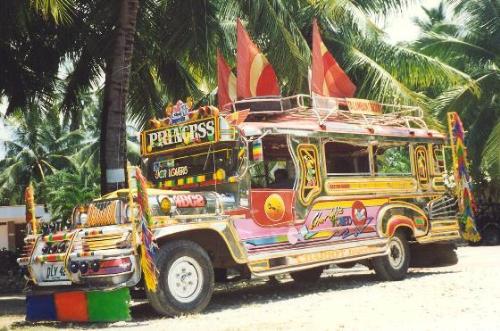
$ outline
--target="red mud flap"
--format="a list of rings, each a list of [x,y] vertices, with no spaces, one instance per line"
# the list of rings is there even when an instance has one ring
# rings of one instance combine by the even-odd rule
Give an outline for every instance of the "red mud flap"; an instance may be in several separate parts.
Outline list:
[[[86,292],[80,291],[64,292],[60,292],[52,294],[36,295],[28,295],[26,298],[26,321],[54,321],[77,322],[106,322],[127,321],[131,319],[129,305],[131,299],[128,287],[109,291],[90,291]]]

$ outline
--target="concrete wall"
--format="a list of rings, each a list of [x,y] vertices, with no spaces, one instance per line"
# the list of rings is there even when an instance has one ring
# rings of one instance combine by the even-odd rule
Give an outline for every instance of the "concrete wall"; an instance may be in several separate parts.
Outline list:
[[[16,238],[24,235],[20,231],[16,231],[16,227],[23,229],[25,222],[25,208],[24,204],[19,206],[0,206],[0,250],[5,247],[7,249],[13,251],[20,247],[16,247],[16,242],[22,242],[21,238]],[[50,221],[50,214],[44,210],[43,205],[37,205],[35,211],[37,218],[41,218],[44,221]]]

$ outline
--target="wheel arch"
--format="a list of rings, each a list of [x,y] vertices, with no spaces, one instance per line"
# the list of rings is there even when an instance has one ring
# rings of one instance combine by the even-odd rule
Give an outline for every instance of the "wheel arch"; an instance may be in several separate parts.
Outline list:
[[[426,235],[429,230],[429,221],[424,211],[416,205],[410,203],[399,201],[397,202],[391,202],[384,205],[380,210],[377,216],[377,228],[378,234],[382,237],[389,237],[398,231],[403,231],[408,236],[408,240],[413,240],[418,237]]]
[[[214,267],[220,268],[224,268],[244,263],[246,259],[242,252],[237,249],[240,248],[234,245],[239,243],[233,243],[233,248],[229,242],[230,241],[234,241],[235,238],[229,238],[215,229],[209,228],[197,228],[199,229],[181,230],[158,236],[154,236],[159,247],[164,245],[169,242],[176,240],[184,240],[191,241],[196,243],[206,250],[212,261]]]

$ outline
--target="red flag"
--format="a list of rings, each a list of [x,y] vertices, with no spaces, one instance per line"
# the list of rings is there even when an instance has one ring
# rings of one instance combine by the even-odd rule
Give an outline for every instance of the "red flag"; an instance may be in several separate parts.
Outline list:
[[[352,97],[356,91],[356,87],[338,64],[332,55],[327,49],[322,40],[319,31],[316,19],[313,22],[313,39],[312,62],[312,92],[318,95],[333,97]]]
[[[245,98],[257,96],[272,95],[279,95],[280,91],[276,75],[274,70],[265,56],[261,53],[256,45],[252,41],[238,18],[237,23],[237,98]]]
[[[232,72],[229,66],[222,55],[218,49],[217,54],[217,59],[218,81],[218,100],[219,108],[222,110],[223,106],[236,100],[236,76]]]

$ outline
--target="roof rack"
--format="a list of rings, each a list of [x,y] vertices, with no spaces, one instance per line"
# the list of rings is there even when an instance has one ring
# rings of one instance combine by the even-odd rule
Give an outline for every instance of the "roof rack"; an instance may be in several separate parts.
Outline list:
[[[249,109],[251,114],[257,116],[261,115],[265,116],[289,113],[295,113],[301,115],[315,116],[320,126],[324,126],[327,121],[338,121],[367,126],[392,126],[405,127],[411,129],[418,128],[428,130],[428,126],[423,119],[423,112],[421,108],[413,106],[386,104],[364,99],[327,97],[315,95],[299,94],[287,97],[275,96],[249,98],[237,101],[224,106],[224,111],[229,112],[234,112]]]

